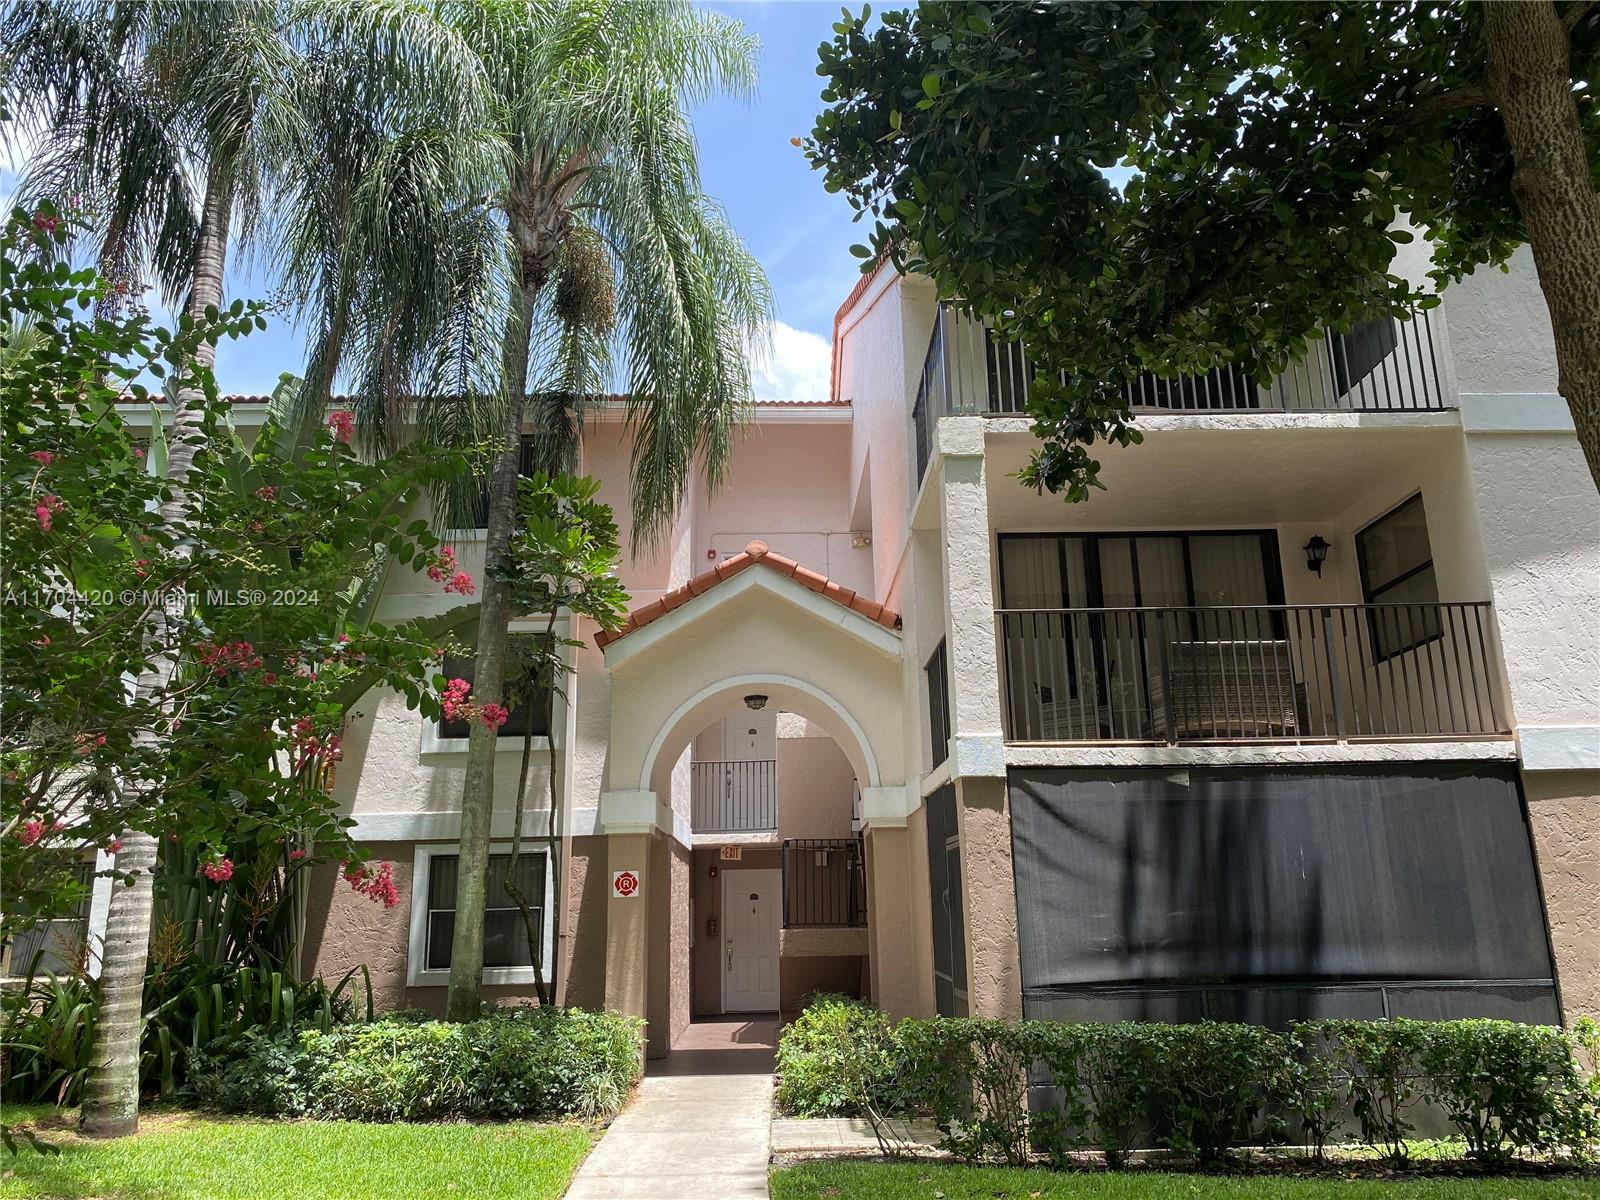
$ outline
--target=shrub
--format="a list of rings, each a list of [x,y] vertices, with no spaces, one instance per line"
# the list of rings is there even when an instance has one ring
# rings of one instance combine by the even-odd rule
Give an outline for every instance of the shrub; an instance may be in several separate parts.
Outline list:
[[[325,1029],[354,1020],[359,1013],[351,996],[356,970],[331,987],[319,979],[298,982],[265,962],[249,967],[228,963],[189,962],[149,973],[144,984],[140,1079],[144,1089],[170,1095],[182,1087],[187,1059],[220,1039],[236,1039],[253,1030],[277,1037],[305,1027]],[[97,982],[83,976],[31,975],[21,988],[4,996],[0,1039],[6,1057],[0,1096],[11,1102],[78,1104],[100,1008]]]
[[[1378,1149],[1392,1163],[1403,1163],[1410,1154],[1406,1136],[1414,1130],[1405,1114],[1417,1097],[1420,1081],[1418,1059],[1426,1023],[1401,1019],[1377,1021],[1341,1020],[1311,1022],[1302,1027],[1310,1034],[1325,1039],[1336,1069],[1346,1076],[1351,1108],[1360,1125],[1363,1143]]]
[[[1173,1150],[1194,1153],[1203,1163],[1217,1163],[1238,1147],[1281,1140],[1284,1120],[1274,1108],[1280,1105],[1289,1087],[1292,1047],[1288,1037],[1260,1026],[1208,1022],[1194,1025],[1145,1026],[1154,1041],[1152,1063],[1158,1068],[1149,1083],[1158,1107],[1158,1139]]]
[[[1546,1152],[1566,1146],[1580,1146],[1592,1138],[1593,1107],[1573,1054],[1573,1040],[1559,1029],[1493,1020],[1462,1020],[1426,1025],[1420,1032],[1419,1066],[1425,1078],[1427,1098],[1441,1107],[1463,1134],[1471,1157],[1496,1165],[1507,1163],[1518,1148]]]
[[[1002,1022],[963,1018],[901,1021],[897,1026],[864,1004],[829,997],[784,1031],[779,1050],[781,1107],[802,1116],[864,1111],[882,1134],[882,1113],[931,1116],[947,1151],[967,1161],[998,1160],[1020,1165],[1042,1154],[1058,1165],[1087,1145],[1101,1151],[1108,1166],[1120,1169],[1142,1139],[1215,1163],[1241,1147],[1280,1140],[1291,1118],[1319,1158],[1330,1134],[1350,1116],[1359,1122],[1362,1141],[1397,1163],[1409,1156],[1410,1114],[1416,1104],[1433,1103],[1459,1128],[1475,1160],[1500,1165],[1518,1151],[1586,1156],[1600,1139],[1600,1079],[1585,1076],[1579,1060],[1600,1048],[1600,1030],[1582,1022],[1574,1032],[1495,1021],[1315,1021],[1282,1032],[1236,1024]],[[1030,1105],[1030,1085],[1053,1084],[1060,1103]]]
[[[886,1115],[898,1115],[905,1107],[896,1093],[904,1057],[887,1016],[867,1003],[840,995],[821,994],[813,998],[794,1021],[783,1028],[776,1053],[780,1080],[775,1102],[782,1113],[798,1117],[867,1116],[871,1107]]]
[[[583,1010],[523,1006],[488,1010],[479,1020],[455,1025],[403,1013],[366,1024],[302,1032],[290,1038],[253,1035],[220,1044],[190,1063],[190,1095],[204,1107],[262,1115],[380,1121],[519,1116],[600,1118],[617,1112],[641,1075],[639,1020]]]

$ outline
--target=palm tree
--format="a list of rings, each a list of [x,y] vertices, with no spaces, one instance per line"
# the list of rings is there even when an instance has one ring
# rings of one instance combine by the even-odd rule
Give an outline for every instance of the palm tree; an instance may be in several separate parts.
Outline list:
[[[222,307],[224,274],[230,234],[253,227],[269,175],[266,148],[281,138],[291,114],[277,101],[294,56],[282,32],[282,6],[270,0],[231,0],[203,6],[169,2],[118,4],[59,0],[12,7],[5,21],[7,101],[44,140],[23,184],[38,193],[82,194],[100,218],[99,259],[127,285],[151,267],[168,299],[181,301],[186,318],[197,320]],[[147,831],[129,829],[123,836],[116,869],[130,874],[131,886],[112,889],[100,975],[101,1007],[82,1108],[82,1128],[92,1135],[115,1136],[134,1131],[138,1118],[138,1064],[142,996],[151,918],[156,839]],[[161,511],[165,522],[181,523],[187,508],[182,485],[200,445],[201,392],[195,379],[214,365],[214,346],[202,343],[187,366],[168,440],[167,473],[175,485]],[[144,696],[160,690],[177,669],[176,659],[167,654],[153,660],[136,685]]]
[[[280,182],[308,164],[296,157],[308,146],[305,115],[295,104],[311,96],[331,57],[366,99],[383,94],[386,79],[403,110],[427,84],[430,98],[452,93],[470,119],[478,81],[456,69],[476,62],[452,49],[438,23],[421,21],[404,0],[369,0],[339,6],[318,0],[217,0],[201,5],[178,0],[40,0],[10,7],[0,25],[5,51],[4,96],[25,136],[38,136],[41,146],[22,183],[33,195],[83,195],[98,218],[98,259],[111,277],[133,293],[147,274],[190,321],[223,304],[225,267],[231,238],[251,242]],[[98,1135],[122,1135],[137,1127],[139,1021],[151,917],[151,878],[157,847],[146,831],[128,830],[116,864],[134,883],[113,890],[100,975],[101,1011],[83,1109],[83,1129]],[[167,475],[175,484],[162,516],[181,523],[187,507],[182,486],[198,449],[201,393],[193,380],[214,365],[214,346],[202,344],[187,367],[168,434]],[[162,657],[137,684],[147,694],[162,686],[178,664]],[[330,382],[338,361],[337,340],[323,336],[314,363],[332,363],[319,378]]]
[[[750,401],[749,349],[770,321],[770,297],[764,276],[719,210],[700,190],[696,144],[685,108],[698,97],[753,88],[756,44],[737,22],[690,7],[686,0],[478,0],[442,9],[442,16],[480,55],[509,149],[492,199],[510,237],[504,296],[475,298],[473,309],[503,314],[497,389],[478,398],[499,431],[488,479],[487,547],[473,692],[484,701],[504,695],[511,594],[502,573],[514,526],[521,437],[530,416],[539,468],[558,472],[570,460],[587,405],[610,370],[613,341],[635,435],[631,472],[634,545],[662,534],[683,497],[692,466],[698,461],[713,485],[725,474],[732,432]],[[470,739],[464,790],[460,863],[447,1016],[470,1020],[479,1012],[495,732],[477,723]],[[615,338],[596,335],[613,302]]]

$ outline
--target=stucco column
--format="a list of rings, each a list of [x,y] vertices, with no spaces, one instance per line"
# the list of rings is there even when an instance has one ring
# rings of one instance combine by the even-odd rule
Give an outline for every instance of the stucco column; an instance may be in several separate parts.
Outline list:
[[[946,417],[938,422],[938,448],[942,465],[943,574],[948,599],[946,633],[949,673],[953,775],[1004,776],[1004,760],[990,531],[984,451],[984,419],[980,417]]]
[[[1600,908],[1594,900],[1600,892],[1600,771],[1525,771],[1523,781],[1562,1005],[1562,1018],[1569,1026],[1582,1016],[1600,1018]]]
[[[1018,1020],[1022,1015],[1018,930],[1007,784],[1004,778],[968,777],[957,783],[957,816],[960,832],[970,1014],[975,1017]]]
[[[868,922],[871,983],[874,1002],[894,1018],[919,1015],[916,1010],[915,960],[910,932],[912,928],[910,901],[912,890],[909,834],[903,823],[898,826],[870,825],[864,833],[869,907]]]
[[[649,870],[652,835],[648,833],[616,833],[607,835],[607,868],[605,1002],[606,1009],[643,1018],[648,1016],[649,935],[652,879]],[[618,884],[619,873],[631,873],[634,882]]]

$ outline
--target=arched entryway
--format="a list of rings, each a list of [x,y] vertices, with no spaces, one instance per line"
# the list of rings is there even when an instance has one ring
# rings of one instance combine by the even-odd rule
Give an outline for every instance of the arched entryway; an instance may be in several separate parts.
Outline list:
[[[898,894],[909,869],[904,819],[907,809],[907,724],[902,708],[904,665],[896,615],[754,544],[743,554],[635,613],[621,634],[601,639],[611,686],[609,742],[597,832],[604,835],[607,864],[605,996],[607,1006],[647,1017],[652,1055],[663,1055],[689,1022],[697,962],[707,951],[736,953],[721,922],[736,917],[760,924],[769,905],[793,902],[802,864],[827,888],[847,886],[854,869],[862,886],[862,918],[807,929],[792,921],[781,933],[780,956],[792,959],[791,982],[806,977],[798,958],[862,955],[873,994],[882,1000],[886,981],[909,976],[909,963],[898,963],[904,939],[878,939],[873,918],[879,881]],[[794,737],[832,746],[847,765],[852,808],[838,839],[787,838],[779,815],[751,830],[696,828],[694,773],[708,756],[691,749],[713,729],[761,735],[769,717],[792,724]],[[707,886],[721,875],[708,850],[729,854],[727,872],[741,871],[738,902],[750,901],[748,914],[708,902]],[[723,764],[730,778],[748,773],[744,763]],[[701,980],[715,977],[699,963]]]

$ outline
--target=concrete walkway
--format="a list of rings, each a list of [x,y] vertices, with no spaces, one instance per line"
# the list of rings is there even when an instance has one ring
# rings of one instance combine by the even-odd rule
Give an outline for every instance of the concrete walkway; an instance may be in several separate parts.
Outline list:
[[[635,1099],[614,1121],[578,1171],[566,1200],[766,1200],[776,1020],[722,1019],[690,1025],[667,1058],[651,1065]]]

